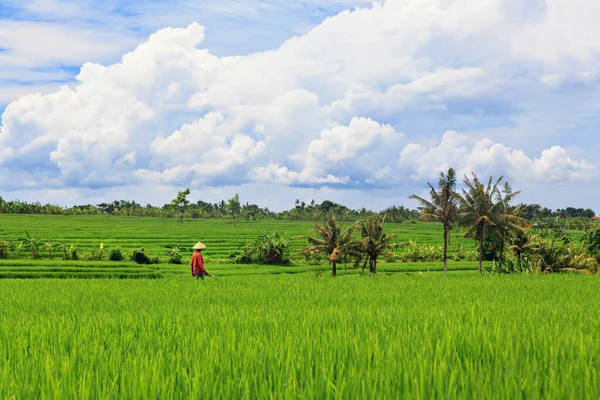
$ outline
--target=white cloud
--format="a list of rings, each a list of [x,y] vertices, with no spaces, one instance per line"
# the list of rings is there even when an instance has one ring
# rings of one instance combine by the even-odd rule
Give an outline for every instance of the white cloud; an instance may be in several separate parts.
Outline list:
[[[101,58],[114,52],[115,48],[125,50],[132,44],[130,39],[124,42],[116,40],[117,36],[110,32],[96,32],[88,30],[76,29],[50,23],[23,21],[0,20],[0,41],[3,50],[0,54],[0,65],[7,67],[31,68],[57,64],[66,65],[74,65],[81,64],[87,60]]]
[[[595,165],[576,158],[565,149],[579,144],[564,142],[529,142],[526,135],[499,140],[494,136],[500,126],[534,127],[532,134],[542,138],[546,132],[536,128],[531,115],[545,115],[548,126],[579,113],[574,105],[558,114],[550,113],[569,103],[544,100],[555,99],[564,82],[576,80],[594,88],[598,86],[592,63],[600,61],[598,41],[577,35],[568,37],[579,42],[571,49],[561,40],[546,44],[542,51],[525,52],[523,42],[529,47],[544,45],[544,31],[575,28],[575,16],[595,10],[595,4],[578,0],[579,11],[559,0],[550,1],[545,8],[514,12],[517,1],[485,0],[390,0],[330,18],[305,35],[288,40],[277,49],[243,56],[218,57],[202,47],[205,29],[195,22],[186,28],[163,28],[115,64],[84,63],[74,87],[64,87],[54,93],[25,96],[6,107],[0,134],[0,168],[17,173],[42,186],[93,187],[141,184],[184,185],[207,188],[267,181],[284,185],[382,188],[430,179],[449,166],[465,171],[507,176],[522,182],[560,182],[586,179],[595,173]],[[0,57],[15,65],[64,59],[74,62],[106,50],[106,41],[90,50],[91,36],[77,36],[67,29],[32,24],[35,39],[28,39],[0,23],[0,38],[20,40],[20,45]],[[599,30],[587,16],[583,20],[583,36]],[[559,7],[569,7],[567,20],[556,18]],[[586,111],[595,116],[600,106],[591,102]],[[46,0],[36,3],[40,8],[53,2]],[[53,43],[47,49],[44,36]]]
[[[585,160],[573,160],[567,153],[565,149],[559,146],[553,146],[542,151],[540,156],[532,159],[520,150],[511,148],[490,139],[484,139],[473,142],[465,135],[450,131],[444,134],[438,145],[429,147],[415,144],[409,144],[403,148],[399,161],[399,169],[411,172],[411,178],[418,181],[434,178],[438,172],[454,167],[461,176],[476,172],[481,176],[504,176],[510,180],[515,180],[521,184],[534,183],[557,183],[571,181],[589,181],[596,177],[596,167]]]

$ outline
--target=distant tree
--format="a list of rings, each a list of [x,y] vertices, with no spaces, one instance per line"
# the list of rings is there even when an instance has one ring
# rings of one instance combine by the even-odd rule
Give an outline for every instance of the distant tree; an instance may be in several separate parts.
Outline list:
[[[171,205],[178,208],[180,213],[180,216],[178,220],[179,223],[183,223],[183,219],[185,211],[186,206],[189,204],[189,199],[188,201],[187,197],[190,193],[190,190],[191,189],[187,188],[183,191],[178,192],[178,193],[176,198],[172,200]]]
[[[456,178],[454,168],[449,168],[446,174],[442,172],[439,173],[438,187],[437,191],[429,182],[429,200],[423,198],[413,194],[409,198],[417,201],[419,205],[418,209],[421,211],[421,215],[424,220],[437,221],[443,223],[443,252],[442,257],[443,261],[444,275],[447,275],[447,250],[450,240],[450,233],[457,221],[458,213],[458,202],[459,196],[456,192]]]
[[[221,216],[223,217],[225,216],[227,211],[226,204],[224,200],[221,200],[220,202],[216,204],[216,208],[218,209]]]
[[[226,209],[228,210],[232,217],[233,221],[239,225],[239,220],[241,211],[241,207],[240,203],[239,196],[238,194],[234,194],[236,195],[234,196],[227,201]]]
[[[588,218],[592,218],[595,216],[595,212],[588,208],[588,209],[569,207],[564,208],[566,209],[557,209],[554,214],[562,218],[575,218],[579,217]]]

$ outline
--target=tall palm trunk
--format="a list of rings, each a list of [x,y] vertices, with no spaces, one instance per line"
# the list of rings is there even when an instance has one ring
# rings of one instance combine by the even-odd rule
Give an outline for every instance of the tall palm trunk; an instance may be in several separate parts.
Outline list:
[[[332,277],[336,277],[337,271],[337,263],[336,261],[332,261]]]
[[[479,259],[478,257],[479,265],[479,273],[482,274],[482,270],[483,252],[483,245],[484,235],[484,231],[482,228],[479,239]]]
[[[503,238],[501,238],[500,248],[499,249],[498,268],[498,272],[501,272],[502,268],[503,256],[505,244]]]
[[[443,255],[443,262],[444,276],[448,275],[447,274],[447,249],[449,241],[449,231],[448,227],[444,224],[444,234]]]
[[[377,259],[376,257],[371,257],[369,263],[369,267],[370,273],[374,274],[376,273],[376,269]]]

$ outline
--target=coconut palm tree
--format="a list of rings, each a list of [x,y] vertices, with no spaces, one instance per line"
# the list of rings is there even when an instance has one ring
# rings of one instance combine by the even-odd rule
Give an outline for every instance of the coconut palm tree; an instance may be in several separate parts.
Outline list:
[[[408,197],[417,201],[419,205],[418,209],[421,211],[421,217],[426,220],[435,221],[440,221],[443,225],[443,232],[444,238],[442,259],[443,259],[444,274],[447,275],[447,249],[450,239],[450,233],[457,220],[458,210],[458,202],[459,196],[456,192],[456,178],[454,168],[449,168],[446,174],[442,172],[439,173],[438,187],[437,191],[429,182],[430,194],[429,192],[430,200],[427,200],[414,194]]]
[[[513,252],[517,259],[517,265],[519,269],[522,269],[522,259],[524,254],[531,252],[535,252],[539,249],[540,243],[542,240],[540,235],[533,233],[527,232],[523,230],[518,230],[510,239],[510,245],[506,248]]]
[[[513,207],[509,204],[520,191],[513,192],[512,188],[506,181],[501,192],[500,190],[496,190],[495,200],[498,206],[498,212],[493,215],[494,228],[492,231],[496,236],[498,243],[498,270],[502,270],[502,264],[507,241],[519,232],[523,232],[523,227],[528,221],[521,217],[521,206]]]
[[[482,273],[483,248],[484,239],[489,231],[497,226],[498,219],[497,216],[502,210],[503,205],[502,202],[494,202],[497,193],[499,184],[504,177],[500,177],[493,185],[492,182],[493,178],[491,176],[485,186],[473,172],[470,180],[466,175],[463,182],[467,188],[462,190],[463,195],[459,199],[460,205],[458,214],[461,224],[468,227],[465,237],[474,239],[478,242],[479,262],[479,272]]]
[[[351,225],[347,228],[343,230],[343,221],[338,221],[335,213],[330,212],[327,219],[322,225],[316,224],[314,230],[318,237],[309,237],[308,241],[312,246],[306,250],[312,252],[323,252],[329,256],[337,249],[343,251],[346,246],[353,241],[352,234],[353,231],[356,226],[356,223]],[[335,277],[337,273],[337,264],[339,257],[334,259],[330,259],[332,266],[332,277]]]
[[[392,244],[391,241],[395,236],[394,234],[388,235],[384,232],[385,217],[373,216],[363,220],[359,221],[358,225],[361,237],[361,240],[354,245],[350,244],[348,247],[355,249],[355,253],[365,255],[365,260],[363,266],[363,271],[368,260],[369,263],[369,272],[374,274],[376,273],[377,261],[378,256],[391,248],[400,246],[397,244]]]

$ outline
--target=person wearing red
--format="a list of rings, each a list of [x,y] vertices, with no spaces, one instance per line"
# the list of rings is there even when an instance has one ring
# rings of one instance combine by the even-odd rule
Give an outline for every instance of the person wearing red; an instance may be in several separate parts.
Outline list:
[[[192,257],[191,262],[191,267],[192,275],[196,278],[204,279],[204,275],[209,275],[204,266],[204,262],[202,254],[202,250],[206,248],[205,244],[198,242],[193,248],[195,251]]]

